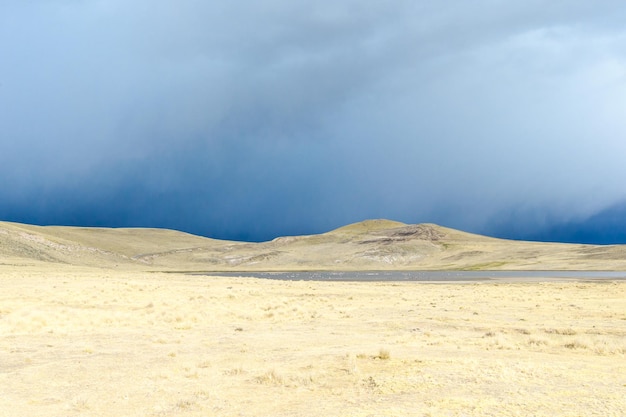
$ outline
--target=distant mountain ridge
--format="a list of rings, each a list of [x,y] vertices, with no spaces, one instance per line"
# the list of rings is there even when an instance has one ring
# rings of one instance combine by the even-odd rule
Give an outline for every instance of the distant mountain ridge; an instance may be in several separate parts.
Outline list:
[[[28,225],[16,223],[0,222],[0,265],[44,264],[49,263],[106,268],[175,271],[275,271],[308,270],[433,270],[438,269],[481,270],[626,270],[626,245],[600,246],[516,241],[493,238],[464,232],[432,224],[406,224],[389,220],[379,219],[350,224],[322,234],[280,237],[268,242],[255,243],[217,240],[166,229],[123,228],[119,229]]]

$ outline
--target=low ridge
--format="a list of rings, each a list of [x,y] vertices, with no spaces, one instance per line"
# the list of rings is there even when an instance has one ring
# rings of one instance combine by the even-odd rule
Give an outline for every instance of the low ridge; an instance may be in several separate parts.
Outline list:
[[[125,268],[147,270],[208,271],[370,270],[496,269],[525,270],[626,270],[626,245],[602,246],[512,241],[472,234],[432,224],[407,224],[390,220],[378,219],[355,223],[318,235],[284,237],[268,242],[255,243],[215,240],[172,230],[160,229],[125,228],[121,229],[25,225],[0,221],[0,265],[18,265],[38,263],[52,263],[105,268]]]

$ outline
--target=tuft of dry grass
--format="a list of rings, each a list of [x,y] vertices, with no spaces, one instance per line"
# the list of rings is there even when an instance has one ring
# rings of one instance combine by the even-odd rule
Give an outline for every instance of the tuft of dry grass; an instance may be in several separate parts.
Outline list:
[[[378,353],[379,354],[374,357],[377,359],[384,360],[388,360],[391,358],[390,351],[386,349],[382,348],[381,348]]]
[[[240,366],[239,367],[228,369],[224,371],[223,372],[224,375],[227,375],[231,376],[240,375],[245,373],[244,369]]]
[[[572,342],[571,342],[564,344],[564,347],[570,349],[587,349],[588,347],[587,345],[579,341],[574,341]]]
[[[545,329],[544,332],[550,334],[565,335],[569,336],[576,335],[577,333],[574,329],[570,328],[560,329],[556,329],[553,328],[549,329]]]
[[[258,376],[254,379],[258,384],[267,385],[281,385],[284,383],[284,379],[282,375],[278,374],[275,370],[270,370]]]

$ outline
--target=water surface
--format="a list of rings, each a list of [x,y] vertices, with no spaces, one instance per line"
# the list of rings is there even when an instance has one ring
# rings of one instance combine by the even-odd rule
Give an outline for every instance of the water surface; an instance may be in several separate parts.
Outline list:
[[[531,281],[544,280],[588,280],[592,281],[613,280],[626,280],[626,271],[300,271],[296,272],[224,272],[206,273],[206,275],[236,277],[249,277],[280,280],[315,281],[365,281],[372,282],[399,281],[440,282],[509,280],[520,281],[527,280]]]

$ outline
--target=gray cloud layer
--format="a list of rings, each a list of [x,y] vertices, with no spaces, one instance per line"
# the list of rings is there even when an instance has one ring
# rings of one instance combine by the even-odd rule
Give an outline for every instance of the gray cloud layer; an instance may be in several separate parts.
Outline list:
[[[626,156],[626,7],[619,1],[442,1],[345,1],[333,2],[265,1],[56,1],[16,2],[0,5],[0,140],[0,217],[33,222],[174,227],[211,236],[260,239],[288,233],[308,233],[371,217],[385,217],[410,222],[431,221],[477,231],[507,230],[501,219],[539,229],[551,221],[582,218],[625,199]]]

